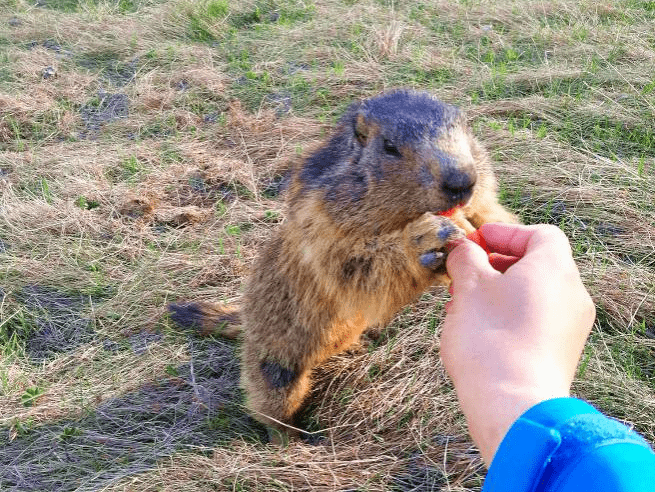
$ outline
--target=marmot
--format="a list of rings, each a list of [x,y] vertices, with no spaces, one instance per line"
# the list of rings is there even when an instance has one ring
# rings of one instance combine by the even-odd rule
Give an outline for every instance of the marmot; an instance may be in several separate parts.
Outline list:
[[[248,280],[240,312],[220,304],[204,303],[169,306],[174,322],[234,336],[235,330],[224,325],[242,323],[241,380],[251,415],[285,437],[296,413],[310,390],[312,369],[329,357],[349,348],[367,328],[382,325],[434,283],[446,281],[444,244],[489,222],[516,222],[516,218],[497,202],[495,178],[487,154],[468,129],[462,111],[425,93],[400,89],[352,104],[338,123],[327,143],[289,173],[287,188],[288,215],[261,250]],[[437,214],[456,208],[456,212],[448,218]]]

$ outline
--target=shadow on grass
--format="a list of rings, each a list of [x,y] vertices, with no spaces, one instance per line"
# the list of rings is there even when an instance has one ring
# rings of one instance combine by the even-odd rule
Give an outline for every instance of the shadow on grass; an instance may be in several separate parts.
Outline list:
[[[26,309],[31,315],[25,326],[19,325],[15,327],[19,332],[19,336],[25,340],[26,346],[26,352],[32,362],[39,364],[59,353],[67,352],[93,340],[94,334],[91,320],[81,314],[87,310],[92,299],[88,296],[58,292],[57,290],[37,285],[28,285],[23,288],[18,297]],[[93,299],[94,303],[101,299]]]
[[[446,490],[447,482],[442,472],[436,468],[419,464],[415,461],[411,461],[407,469],[406,474],[393,478],[391,482],[391,490],[394,492],[438,492],[442,490]]]
[[[136,391],[105,402],[85,417],[30,428],[23,424],[19,436],[12,440],[8,428],[0,428],[0,490],[15,491],[44,491],[95,490],[132,475],[154,468],[158,460],[180,451],[207,452],[234,439],[265,441],[266,431],[243,411],[239,386],[239,364],[233,344],[219,340],[197,341],[189,342],[190,362],[170,371],[171,377],[142,387]]]
[[[124,94],[118,93],[114,94],[99,90],[97,96],[80,108],[80,115],[85,124],[87,131],[79,134],[79,138],[88,138],[93,139],[97,138],[102,127],[107,123],[120,119],[127,118],[129,114],[129,98]]]
[[[23,317],[12,323],[8,321],[6,330],[10,336],[14,334],[25,343],[25,353],[33,364],[41,365],[60,354],[70,352],[83,344],[99,340],[93,326],[92,318],[87,317],[92,304],[98,304],[111,294],[111,290],[92,296],[79,293],[64,293],[52,288],[36,285],[27,285],[15,296],[23,307]],[[143,331],[128,335],[123,344],[105,338],[102,343],[104,349],[111,352],[130,349],[138,355],[144,354],[150,344],[157,342],[162,338],[162,334]]]

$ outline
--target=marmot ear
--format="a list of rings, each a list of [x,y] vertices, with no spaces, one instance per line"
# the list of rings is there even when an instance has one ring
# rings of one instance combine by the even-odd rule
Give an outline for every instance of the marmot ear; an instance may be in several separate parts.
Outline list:
[[[354,129],[355,135],[357,139],[362,146],[366,145],[368,139],[368,135],[369,131],[368,126],[364,117],[361,113],[356,115]]]

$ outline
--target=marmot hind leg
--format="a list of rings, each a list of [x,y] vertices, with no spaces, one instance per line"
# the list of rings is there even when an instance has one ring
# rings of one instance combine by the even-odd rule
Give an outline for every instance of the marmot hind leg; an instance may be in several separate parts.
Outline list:
[[[267,426],[271,440],[274,444],[286,444],[290,438],[298,437],[298,431],[291,426],[295,415],[302,405],[311,389],[311,368],[298,368],[296,363],[291,363],[289,368],[271,359],[261,360],[258,349],[249,345],[246,339],[242,350],[241,385],[246,395],[246,405],[252,417]]]
[[[203,302],[198,303],[180,304],[170,304],[168,307],[171,319],[181,327],[195,329],[204,335],[218,335],[227,338],[234,339],[240,336],[242,330],[239,309],[234,306],[225,305],[221,303]]]

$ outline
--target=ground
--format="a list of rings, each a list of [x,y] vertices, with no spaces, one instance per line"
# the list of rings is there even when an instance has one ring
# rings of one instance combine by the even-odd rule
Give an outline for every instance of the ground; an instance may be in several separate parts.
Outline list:
[[[315,373],[317,384],[302,418],[305,428],[322,431],[313,442],[297,442],[284,449],[267,445],[264,430],[243,413],[235,342],[197,336],[174,326],[166,316],[167,303],[202,299],[237,302],[257,248],[286,215],[278,189],[284,171],[318,144],[350,101],[399,86],[426,90],[466,110],[474,133],[490,151],[499,176],[502,202],[528,223],[558,224],[570,239],[583,279],[597,305],[598,317],[579,367],[573,391],[655,442],[655,33],[655,1],[532,1],[240,0],[37,0],[0,0],[0,489],[11,491],[128,490],[133,491],[240,490],[479,491],[485,472],[439,358],[439,334],[447,293],[435,288],[360,349],[333,358]]]

